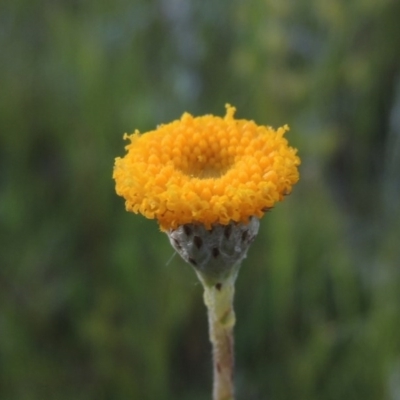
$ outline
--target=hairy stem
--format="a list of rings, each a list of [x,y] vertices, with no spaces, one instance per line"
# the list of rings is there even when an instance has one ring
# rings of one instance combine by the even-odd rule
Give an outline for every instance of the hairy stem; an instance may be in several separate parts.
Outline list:
[[[213,351],[213,400],[234,400],[234,384],[233,380],[234,366],[234,342],[233,329],[235,322],[235,315],[233,307],[234,289],[234,285],[236,274],[232,275],[212,286],[204,285],[204,301],[207,307],[209,324],[209,333]]]

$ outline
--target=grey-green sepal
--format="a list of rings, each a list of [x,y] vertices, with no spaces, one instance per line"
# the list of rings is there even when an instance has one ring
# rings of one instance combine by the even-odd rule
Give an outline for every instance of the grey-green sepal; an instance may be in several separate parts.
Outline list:
[[[253,216],[247,224],[232,222],[227,225],[214,224],[209,231],[201,224],[186,224],[167,232],[172,246],[183,259],[194,267],[202,283],[208,286],[213,286],[225,280],[234,273],[236,275],[241,261],[245,258],[249,247],[257,235],[259,228],[259,220]]]

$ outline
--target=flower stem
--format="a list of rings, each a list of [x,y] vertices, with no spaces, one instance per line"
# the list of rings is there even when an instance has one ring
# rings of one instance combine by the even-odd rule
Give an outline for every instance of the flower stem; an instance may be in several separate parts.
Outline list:
[[[234,342],[233,329],[235,322],[235,315],[233,307],[234,289],[236,274],[232,274],[222,281],[212,286],[204,285],[204,301],[208,311],[209,329],[210,340],[212,344],[213,354],[213,400],[234,400],[234,384],[233,380],[234,364],[234,351],[233,346]]]

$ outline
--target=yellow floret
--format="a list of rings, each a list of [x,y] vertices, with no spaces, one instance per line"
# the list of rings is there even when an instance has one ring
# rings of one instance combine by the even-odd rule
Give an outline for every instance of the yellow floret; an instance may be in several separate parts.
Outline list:
[[[156,218],[162,230],[174,229],[183,224],[190,223],[202,223],[209,229],[216,223],[226,225],[232,221],[246,223],[251,216],[260,217],[285,195],[290,193],[292,187],[299,179],[298,167],[300,160],[296,154],[297,150],[290,147],[283,135],[289,129],[286,125],[276,131],[270,127],[256,125],[253,121],[234,119],[235,108],[227,105],[225,118],[209,115],[194,117],[186,112],[180,119],[161,126],[154,130],[142,135],[137,131],[131,135],[123,135],[131,143],[126,146],[127,154],[122,158],[116,158],[113,176],[116,182],[116,193],[125,198],[127,210],[142,214],[148,218]]]

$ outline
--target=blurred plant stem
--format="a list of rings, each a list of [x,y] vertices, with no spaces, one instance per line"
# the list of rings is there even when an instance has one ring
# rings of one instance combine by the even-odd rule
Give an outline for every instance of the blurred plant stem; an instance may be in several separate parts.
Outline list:
[[[211,286],[204,284],[204,301],[208,311],[209,329],[209,334],[213,352],[213,400],[234,400],[234,384],[233,380],[234,364],[234,341],[233,330],[235,322],[235,315],[233,306],[234,292],[234,285],[236,278],[236,273],[229,276],[221,282]]]

